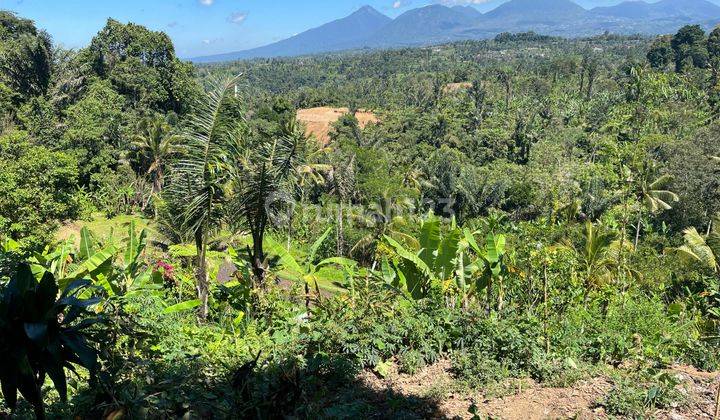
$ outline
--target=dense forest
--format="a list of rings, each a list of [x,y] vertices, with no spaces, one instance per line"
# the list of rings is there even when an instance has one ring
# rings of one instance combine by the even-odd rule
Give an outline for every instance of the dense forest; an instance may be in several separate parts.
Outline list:
[[[168,35],[111,19],[85,49],[64,50],[30,20],[0,10],[0,351],[1,417],[74,418],[501,418],[483,401],[523,393],[522,388],[570,388],[602,377],[602,392],[590,401],[592,412],[555,412],[551,417],[595,416],[716,418],[720,393],[708,380],[701,402],[687,389],[679,368],[707,379],[720,365],[720,30],[709,33],[694,25],[660,38],[607,35],[570,40],[528,33],[429,47],[257,60],[198,66],[178,60]],[[298,117],[298,111],[318,107],[346,108],[348,112],[331,124],[328,139],[318,139]],[[421,392],[404,392],[390,386],[422,374],[431,383]],[[375,115],[375,123],[359,124],[360,111]]]

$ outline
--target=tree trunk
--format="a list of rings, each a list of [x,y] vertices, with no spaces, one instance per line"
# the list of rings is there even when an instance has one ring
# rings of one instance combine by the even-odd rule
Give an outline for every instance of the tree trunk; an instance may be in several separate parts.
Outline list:
[[[506,85],[506,91],[505,106],[508,110],[510,105],[512,93],[512,87],[510,83],[509,83],[507,84]]]
[[[712,233],[713,224],[713,220],[712,217],[708,223],[707,231],[706,232],[706,236],[709,236],[711,232]]]
[[[546,353],[550,354],[550,342],[548,334],[548,284],[547,265],[546,261],[543,266],[543,295],[544,315],[543,326],[545,339],[545,343]]]
[[[156,173],[153,185],[153,192],[157,194],[161,194],[163,187],[163,181],[164,175],[162,167],[160,162],[157,162],[157,166]]]
[[[343,256],[344,244],[343,220],[343,205],[341,200],[339,204],[337,224],[337,250],[338,256]]]
[[[639,239],[641,231],[642,223],[642,213],[641,209],[638,213],[638,217],[636,231],[634,246],[635,249],[637,249],[639,243]]]
[[[253,248],[251,257],[251,261],[253,273],[255,277],[256,285],[264,287],[265,271],[264,262],[263,237],[264,235],[260,233],[255,233],[257,234],[253,234]]]
[[[208,313],[209,286],[206,255],[207,247],[203,232],[200,230],[195,233],[195,241],[197,253],[196,266],[196,289],[198,297],[201,303],[198,315],[203,322],[207,319]]]
[[[305,284],[305,303],[307,315],[309,316],[310,312],[310,305],[311,301],[310,294],[310,289],[308,281],[306,279]]]
[[[504,307],[504,295],[503,284],[503,280],[502,276],[498,276],[498,314],[501,314]]]
[[[492,283],[493,281],[491,277],[488,283],[487,290],[486,311],[488,315],[491,313],[492,309]]]
[[[625,263],[625,251],[624,249],[627,232],[627,226],[629,222],[629,208],[628,197],[625,197],[624,203],[623,218],[621,234],[620,242],[619,257],[619,263],[617,269],[617,275],[620,280],[622,280],[622,273],[624,269]]]

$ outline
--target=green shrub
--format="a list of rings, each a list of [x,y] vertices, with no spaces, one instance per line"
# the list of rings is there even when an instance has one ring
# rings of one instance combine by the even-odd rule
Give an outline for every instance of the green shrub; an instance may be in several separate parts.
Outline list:
[[[670,373],[660,373],[653,378],[633,377],[622,377],[617,379],[612,389],[600,403],[605,409],[608,414],[635,417],[641,417],[649,410],[669,408],[672,404],[680,404],[684,399],[684,395],[676,388],[679,383]]]
[[[371,286],[371,290],[356,289],[358,294],[355,302],[348,302],[347,297],[334,297],[325,302],[323,307],[315,310],[308,326],[307,336],[302,339],[309,340],[308,347],[320,351],[347,355],[355,360],[362,366],[372,367],[397,355],[409,354],[400,358],[407,361],[410,368],[437,361],[449,342],[447,325],[452,323],[452,314],[445,308],[412,304],[393,292],[389,292],[379,285]],[[362,302],[373,302],[370,306]]]
[[[688,313],[677,315],[658,299],[638,294],[624,298],[617,296],[612,299],[604,309],[598,301],[587,307],[571,307],[565,315],[558,318],[552,336],[553,346],[567,356],[577,357],[596,363],[619,364],[624,361],[631,360],[665,365],[677,362],[689,363],[704,358],[703,365],[711,365],[710,356],[694,355],[687,350],[696,348],[703,349],[707,348],[700,340],[696,320]]]
[[[545,362],[544,351],[542,347],[541,326],[538,320],[529,316],[501,319],[494,316],[481,318],[479,314],[470,314],[461,318],[455,341],[452,357],[453,369],[458,377],[476,384],[483,384],[500,380],[507,377],[540,376]]]

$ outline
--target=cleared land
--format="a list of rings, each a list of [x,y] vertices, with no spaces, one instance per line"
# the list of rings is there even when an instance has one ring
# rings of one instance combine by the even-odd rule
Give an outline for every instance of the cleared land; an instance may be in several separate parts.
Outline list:
[[[543,387],[528,379],[518,380],[507,380],[503,386],[493,392],[469,389],[458,384],[453,378],[449,361],[442,360],[435,364],[424,368],[414,375],[399,374],[394,364],[385,379],[366,371],[360,374],[355,385],[337,393],[344,398],[354,398],[375,409],[376,418],[414,418],[473,419],[468,410],[474,403],[480,418],[518,420],[630,418],[608,414],[599,403],[606,397],[615,384],[611,377],[604,375],[588,377],[566,387]],[[713,419],[715,407],[715,391],[719,385],[717,373],[706,373],[687,366],[674,366],[666,371],[678,381],[676,388],[684,397],[683,402],[664,409],[654,410],[648,414],[650,418],[674,420],[687,419]]]
[[[461,82],[457,83],[450,83],[446,85],[445,85],[444,89],[443,89],[445,93],[449,93],[456,92],[462,90],[468,89],[472,87],[472,83],[468,82]]]
[[[297,120],[306,125],[306,134],[309,136],[314,136],[325,145],[330,141],[330,133],[332,129],[332,124],[339,120],[344,115],[350,112],[347,107],[338,108],[326,107],[317,107],[315,108],[302,109],[297,111]],[[380,122],[379,118],[373,113],[365,110],[359,110],[355,115],[359,122],[360,127],[363,128],[370,124],[376,124]]]

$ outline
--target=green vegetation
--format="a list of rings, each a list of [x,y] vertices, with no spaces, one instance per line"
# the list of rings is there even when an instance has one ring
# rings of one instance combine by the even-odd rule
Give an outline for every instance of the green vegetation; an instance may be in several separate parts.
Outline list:
[[[605,375],[613,386],[597,404],[611,415],[639,417],[683,403],[677,380],[665,370],[678,363],[713,372],[720,362],[720,195],[718,69],[718,29],[708,36],[697,26],[657,39],[611,36],[572,40],[505,33],[499,39],[422,48],[241,62],[198,67],[179,61],[166,35],[111,20],[86,49],[63,52],[29,21],[0,12],[0,334],[0,356],[15,361],[0,369],[4,406],[19,417],[162,418],[426,416],[433,402],[393,394],[387,408],[374,404],[377,393],[360,379],[364,370],[385,378],[395,368],[409,375],[446,362],[454,390],[491,394],[512,379],[529,379],[546,386],[567,386],[592,375]],[[317,106],[348,107],[351,111],[332,125],[329,145],[319,143],[296,119],[297,109]],[[372,110],[381,122],[362,128],[355,111]]]

